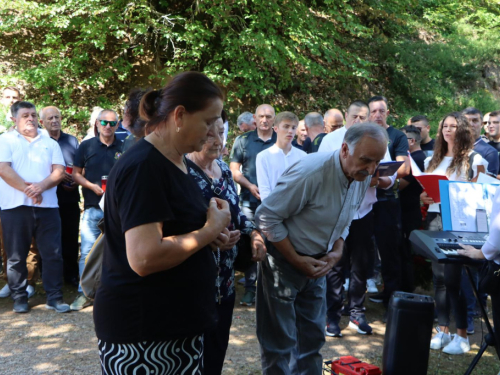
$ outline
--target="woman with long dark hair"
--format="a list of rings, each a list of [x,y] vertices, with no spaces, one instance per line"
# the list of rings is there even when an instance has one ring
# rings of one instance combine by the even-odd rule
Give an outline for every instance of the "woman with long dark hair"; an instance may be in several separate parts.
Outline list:
[[[101,283],[96,295],[94,306],[94,319],[103,374],[153,373],[158,374],[203,374],[203,335],[215,328],[217,317],[214,303],[216,268],[210,244],[221,247],[228,242],[230,214],[227,202],[214,198],[207,204],[199,188],[188,172],[184,154],[200,150],[207,139],[209,129],[221,116],[223,95],[218,87],[202,73],[186,72],[175,76],[163,89],[145,94],[141,100],[140,113],[146,120],[146,137],[140,140],[119,159],[109,175],[105,203],[105,222],[106,244],[103,258]]]
[[[445,116],[439,127],[434,149],[434,155],[425,160],[426,173],[445,175],[451,181],[476,181],[479,172],[485,172],[487,162],[478,154],[473,152],[474,138],[469,123],[463,115],[456,111]],[[430,348],[437,350],[441,349],[448,354],[462,354],[470,350],[470,346],[466,331],[467,327],[467,307],[465,297],[460,291],[460,287],[462,271],[462,266],[455,264],[441,264],[433,261],[432,267],[435,283],[435,296],[439,327],[438,332],[431,341]],[[421,197],[424,203],[430,204],[426,221],[426,226],[428,230],[442,231],[442,223],[439,204],[435,203],[424,191]],[[449,319],[451,307],[454,311],[457,333],[452,337],[449,331]]]

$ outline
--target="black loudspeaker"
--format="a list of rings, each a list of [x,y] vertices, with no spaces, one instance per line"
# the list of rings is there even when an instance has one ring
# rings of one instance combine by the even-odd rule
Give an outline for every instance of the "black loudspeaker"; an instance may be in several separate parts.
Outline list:
[[[399,292],[394,292],[389,303],[385,337],[384,342],[382,365],[384,375],[423,375],[427,374],[430,346],[434,315],[434,299],[428,296]]]

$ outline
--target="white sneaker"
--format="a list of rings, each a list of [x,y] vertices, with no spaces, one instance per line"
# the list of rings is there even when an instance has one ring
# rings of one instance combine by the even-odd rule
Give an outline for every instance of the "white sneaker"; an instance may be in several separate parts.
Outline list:
[[[366,288],[367,286],[367,293],[378,293],[378,289],[376,286],[375,280],[373,279],[367,279]]]
[[[6,298],[10,296],[11,292],[8,284],[6,284],[0,291],[0,298]]]
[[[28,294],[28,298],[31,298],[35,293],[35,288],[33,286],[29,285],[28,285],[26,290]]]
[[[443,348],[448,345],[451,341],[451,335],[443,332],[438,332],[431,340],[430,345],[430,349],[438,350]]]
[[[455,334],[453,340],[447,345],[443,348],[443,352],[449,354],[457,355],[459,354],[463,354],[469,351],[470,349],[470,345],[469,340],[468,338],[464,338],[460,336],[457,334]]]
[[[345,281],[344,285],[343,286],[346,293],[349,289],[349,278],[346,278]]]

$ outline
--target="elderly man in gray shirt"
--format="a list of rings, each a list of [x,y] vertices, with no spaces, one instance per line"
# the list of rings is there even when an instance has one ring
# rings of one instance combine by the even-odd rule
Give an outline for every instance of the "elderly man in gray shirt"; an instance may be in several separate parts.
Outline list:
[[[331,153],[318,153],[309,155],[292,166],[281,176],[276,187],[256,211],[256,223],[268,239],[268,255],[260,264],[257,293],[257,334],[261,347],[261,360],[264,374],[322,374],[322,358],[320,350],[325,341],[324,327],[326,322],[325,275],[341,258],[345,238],[348,234],[350,224],[363,199],[373,174],[386,152],[388,141],[387,131],[374,124],[355,124],[347,131],[341,149]]]

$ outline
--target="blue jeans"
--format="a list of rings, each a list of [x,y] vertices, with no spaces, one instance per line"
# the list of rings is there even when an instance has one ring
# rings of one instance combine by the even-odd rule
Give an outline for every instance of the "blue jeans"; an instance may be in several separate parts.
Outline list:
[[[94,207],[86,208],[83,214],[81,226],[81,247],[80,251],[81,253],[79,263],[79,274],[80,278],[81,278],[85,264],[85,260],[91,249],[101,232],[97,226],[98,222],[102,219],[104,215],[103,211],[99,208]],[[83,292],[80,284],[77,292]]]
[[[271,243],[267,242],[268,250],[266,259],[259,263],[256,312],[257,320],[257,335],[261,349],[262,370],[264,375],[321,375],[323,363],[320,351],[325,342],[326,306],[325,295],[326,285],[325,276],[318,279],[309,279],[289,263],[285,259]]]

